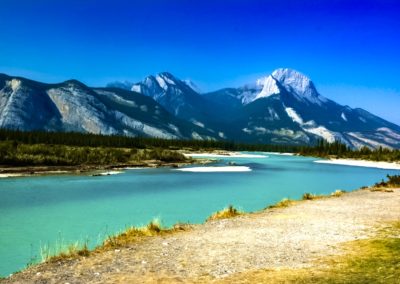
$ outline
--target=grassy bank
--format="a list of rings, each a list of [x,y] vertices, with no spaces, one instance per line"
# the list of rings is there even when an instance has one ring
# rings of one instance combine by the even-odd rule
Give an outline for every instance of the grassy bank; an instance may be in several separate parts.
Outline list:
[[[299,269],[263,270],[257,270],[236,274],[216,282],[217,283],[325,283],[358,283],[362,284],[367,283],[383,283],[381,284],[399,283],[400,275],[400,221],[388,224],[384,230],[379,231],[377,235],[369,239],[359,240],[344,243],[341,247],[344,253],[339,256],[327,257],[316,262],[314,267]]]

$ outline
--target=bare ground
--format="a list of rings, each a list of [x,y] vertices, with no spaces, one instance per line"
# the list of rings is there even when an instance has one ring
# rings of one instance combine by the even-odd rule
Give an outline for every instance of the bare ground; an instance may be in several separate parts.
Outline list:
[[[191,230],[170,235],[149,238],[144,241],[121,248],[94,253],[88,257],[42,264],[30,268],[3,281],[7,283],[167,283],[211,282],[222,280],[229,276],[230,283],[236,274],[261,269],[295,269],[317,265],[315,261],[323,257],[341,254],[340,243],[369,237],[387,222],[400,220],[400,190],[395,188],[394,192],[372,192],[368,190],[355,191],[341,196],[301,202],[286,208],[270,209],[229,219],[219,220],[196,226]]]

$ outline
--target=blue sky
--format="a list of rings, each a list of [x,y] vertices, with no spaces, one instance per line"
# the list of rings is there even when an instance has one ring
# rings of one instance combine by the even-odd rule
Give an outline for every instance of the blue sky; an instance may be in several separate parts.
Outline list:
[[[251,81],[280,67],[294,68],[310,76],[322,94],[341,103],[364,108],[400,125],[400,82],[398,69],[400,65],[400,4],[393,0],[359,1],[330,0],[325,1],[253,0],[139,0],[135,1],[117,0],[110,1],[92,0],[1,0],[0,23],[2,29],[0,41],[0,72],[27,77],[46,82],[55,82],[73,78],[93,86],[101,86],[111,81],[122,80],[138,81],[150,74],[168,71],[183,79],[192,79],[204,90],[212,90],[227,86],[237,86]]]

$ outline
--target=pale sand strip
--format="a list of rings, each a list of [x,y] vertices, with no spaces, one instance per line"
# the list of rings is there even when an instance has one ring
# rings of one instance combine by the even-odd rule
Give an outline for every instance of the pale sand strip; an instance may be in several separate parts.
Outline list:
[[[185,156],[190,157],[206,157],[225,158],[268,158],[268,156],[264,155],[248,154],[246,154],[231,152],[228,154],[222,154],[204,153],[198,153],[184,154]]]
[[[292,153],[288,153],[274,152],[264,152],[262,153],[274,155],[287,156],[293,156],[296,154]]]
[[[187,168],[175,169],[176,171],[191,172],[249,172],[252,170],[248,167],[244,166],[227,166],[215,167],[209,166],[211,167],[195,167]]]
[[[100,175],[104,176],[113,175],[125,173],[122,171],[105,171],[107,172],[103,172],[98,175]]]
[[[329,160],[318,160],[314,161],[315,163],[328,164],[342,165],[349,166],[366,167],[383,169],[400,170],[400,164],[396,163],[386,162],[382,162],[370,161],[362,160],[342,159],[331,159]]]
[[[0,178],[6,178],[17,177],[24,176],[21,174],[7,173],[5,174],[0,174]]]

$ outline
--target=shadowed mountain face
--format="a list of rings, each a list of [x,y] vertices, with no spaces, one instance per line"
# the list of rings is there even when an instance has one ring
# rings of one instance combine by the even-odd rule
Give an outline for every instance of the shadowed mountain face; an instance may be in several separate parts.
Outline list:
[[[225,139],[253,143],[296,144],[308,144],[322,138],[330,142],[341,141],[351,147],[357,148],[362,146],[400,148],[400,127],[362,110],[340,105],[320,95],[309,78],[297,71],[288,69],[277,69],[270,75],[258,80],[253,84],[237,88],[228,88],[200,95],[193,87],[191,82],[183,81],[166,72],[151,76],[136,84],[126,82],[109,84],[110,88],[90,88],[77,81],[67,81],[60,84],[50,85],[19,78],[0,75],[0,127],[27,130],[40,129],[58,131],[76,131],[107,134],[141,135],[153,137],[185,139]]]

